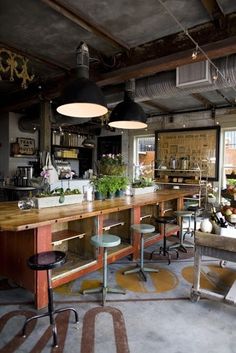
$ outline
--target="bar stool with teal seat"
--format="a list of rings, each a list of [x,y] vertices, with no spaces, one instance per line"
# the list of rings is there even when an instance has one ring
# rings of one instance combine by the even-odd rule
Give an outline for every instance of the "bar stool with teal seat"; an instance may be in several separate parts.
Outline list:
[[[135,269],[128,270],[124,272],[124,275],[129,274],[136,273],[138,272],[141,276],[144,281],[147,281],[147,278],[145,272],[159,272],[159,270],[158,269],[150,268],[144,266],[144,234],[151,233],[155,231],[155,227],[153,225],[145,224],[134,224],[132,225],[131,226],[132,230],[140,234],[140,264],[137,264],[137,267],[133,268]]]
[[[96,247],[102,248],[104,249],[103,254],[103,281],[102,286],[96,287],[98,288],[87,289],[83,291],[83,294],[96,293],[102,293],[102,303],[104,307],[106,300],[106,295],[107,293],[111,293],[126,294],[125,291],[119,288],[112,288],[108,286],[107,273],[107,249],[113,247],[117,246],[121,243],[121,239],[118,236],[110,234],[105,234],[101,235],[95,235],[91,237],[91,244],[92,244]]]
[[[193,214],[193,212],[192,211],[178,210],[180,211],[175,211],[174,213],[177,218],[180,218],[180,223],[179,240],[180,238],[179,242],[169,246],[169,249],[177,249],[182,251],[186,253],[187,252],[187,248],[192,248],[195,246],[192,244],[184,242],[184,238],[187,233],[191,233],[191,218]],[[184,217],[189,219],[188,220],[189,226],[187,232],[183,233],[183,223]]]

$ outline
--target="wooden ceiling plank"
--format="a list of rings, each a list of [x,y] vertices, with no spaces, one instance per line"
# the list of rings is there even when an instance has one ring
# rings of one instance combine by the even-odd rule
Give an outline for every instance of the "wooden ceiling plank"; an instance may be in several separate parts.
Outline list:
[[[94,21],[83,14],[77,10],[73,9],[67,5],[65,5],[63,1],[57,0],[40,0],[43,2],[55,11],[59,13],[74,23],[78,25],[87,31],[94,34],[108,42],[114,46],[120,48],[124,50],[128,50],[131,48],[127,44],[107,31]]]
[[[206,108],[210,108],[214,107],[214,104],[209,100],[201,95],[202,94],[196,93],[192,93],[191,96],[199,102],[203,104],[202,105]]]
[[[160,72],[174,70],[176,67],[191,63],[192,63],[192,49],[180,52],[166,56],[129,66],[127,61],[127,67],[115,70],[96,78],[96,81],[99,86],[104,86],[108,85],[117,84],[133,78],[139,78],[155,74]],[[201,47],[211,60],[213,59],[229,55],[236,53],[236,35],[226,39],[211,43],[201,46]],[[201,53],[199,53],[195,61],[201,61],[207,58]]]

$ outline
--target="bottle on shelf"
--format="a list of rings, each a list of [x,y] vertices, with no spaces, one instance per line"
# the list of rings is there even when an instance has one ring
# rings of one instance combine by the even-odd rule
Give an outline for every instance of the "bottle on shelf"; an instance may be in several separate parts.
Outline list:
[[[226,228],[228,227],[228,223],[223,215],[221,211],[216,211],[216,208],[213,206],[211,210],[211,217],[214,222],[220,227],[222,228]]]

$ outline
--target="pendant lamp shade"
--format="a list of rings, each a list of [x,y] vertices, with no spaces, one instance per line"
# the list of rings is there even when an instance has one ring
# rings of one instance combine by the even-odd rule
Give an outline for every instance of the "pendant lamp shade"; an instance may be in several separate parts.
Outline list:
[[[129,96],[128,92],[125,92],[125,94],[124,101],[118,104],[113,110],[110,116],[108,125],[115,128],[126,129],[142,129],[147,127],[146,120],[147,120],[146,115],[144,111],[140,105],[134,102],[132,98]]]
[[[74,80],[69,83],[65,88],[63,93],[61,103],[57,108],[57,110],[60,114],[72,117],[83,118],[89,118],[98,117],[104,115],[108,112],[106,105],[105,99],[101,90],[95,83],[89,79],[89,55],[88,48],[86,44],[82,42],[77,49],[77,66],[75,74],[76,76]]]

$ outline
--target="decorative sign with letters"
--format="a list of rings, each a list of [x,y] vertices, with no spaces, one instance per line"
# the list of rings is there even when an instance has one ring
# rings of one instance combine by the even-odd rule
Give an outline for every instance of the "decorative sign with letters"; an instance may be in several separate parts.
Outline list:
[[[17,141],[19,145],[19,154],[26,155],[33,155],[35,152],[35,140],[31,138],[17,138]]]

